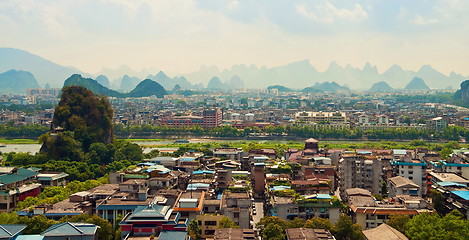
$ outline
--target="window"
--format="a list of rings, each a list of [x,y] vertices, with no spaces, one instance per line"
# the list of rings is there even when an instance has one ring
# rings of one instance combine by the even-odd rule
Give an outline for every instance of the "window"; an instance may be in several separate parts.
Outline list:
[[[216,226],[217,225],[217,221],[205,221],[205,225],[210,226]]]
[[[234,218],[239,218],[239,212],[235,212],[234,214]]]

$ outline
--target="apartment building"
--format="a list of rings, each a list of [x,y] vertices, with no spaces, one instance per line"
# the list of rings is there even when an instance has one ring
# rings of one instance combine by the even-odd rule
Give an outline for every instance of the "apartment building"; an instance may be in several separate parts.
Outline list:
[[[222,207],[225,216],[227,216],[233,220],[236,224],[242,228],[250,228],[252,227],[250,222],[251,218],[251,214],[252,204],[251,198],[247,192],[239,192],[233,193],[235,192],[226,191],[223,196]]]
[[[369,191],[374,194],[380,194],[381,186],[383,178],[383,162],[379,159],[366,153],[367,154],[358,154],[354,152],[353,153],[345,153],[339,161],[338,171],[340,192],[342,199],[345,199],[345,190],[352,188],[360,188],[365,189]]]

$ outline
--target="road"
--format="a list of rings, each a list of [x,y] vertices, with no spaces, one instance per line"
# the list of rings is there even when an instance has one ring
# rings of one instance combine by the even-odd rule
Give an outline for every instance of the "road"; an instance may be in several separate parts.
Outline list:
[[[254,205],[255,205],[256,213],[255,215],[252,215],[253,220],[254,224],[257,224],[264,215],[263,202],[262,200],[255,200]],[[255,228],[255,225],[254,226]]]

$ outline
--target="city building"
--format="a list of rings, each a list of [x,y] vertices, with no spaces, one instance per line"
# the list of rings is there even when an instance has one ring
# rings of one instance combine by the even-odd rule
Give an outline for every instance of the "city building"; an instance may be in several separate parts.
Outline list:
[[[251,215],[252,203],[251,198],[247,192],[236,192],[225,191],[222,197],[222,207],[224,215],[227,216],[239,226],[247,229],[252,227],[251,222]]]
[[[360,188],[368,190],[374,194],[380,194],[383,177],[383,162],[378,158],[371,156],[371,152],[357,154],[356,152],[344,153],[338,163],[338,169],[340,193],[342,199],[345,199],[345,190],[352,188]]]
[[[328,230],[322,229],[300,228],[289,228],[285,230],[287,240],[335,240],[335,237]]]
[[[256,240],[260,239],[258,235],[258,232],[252,229],[232,228],[228,228],[224,229],[218,229],[215,231],[214,240]]]
[[[0,212],[9,212],[14,210],[18,202],[22,201],[28,197],[34,197],[38,196],[41,190],[41,184],[36,182],[36,178],[39,173],[30,169],[11,167],[0,167]]]

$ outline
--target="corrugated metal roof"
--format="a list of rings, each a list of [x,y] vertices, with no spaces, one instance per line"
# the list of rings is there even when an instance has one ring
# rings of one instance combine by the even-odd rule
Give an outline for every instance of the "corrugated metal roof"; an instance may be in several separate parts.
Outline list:
[[[40,173],[27,169],[22,168],[18,169],[17,173],[6,174],[4,175],[0,175],[0,183],[7,184],[8,184],[24,180],[31,177],[38,175]]]

